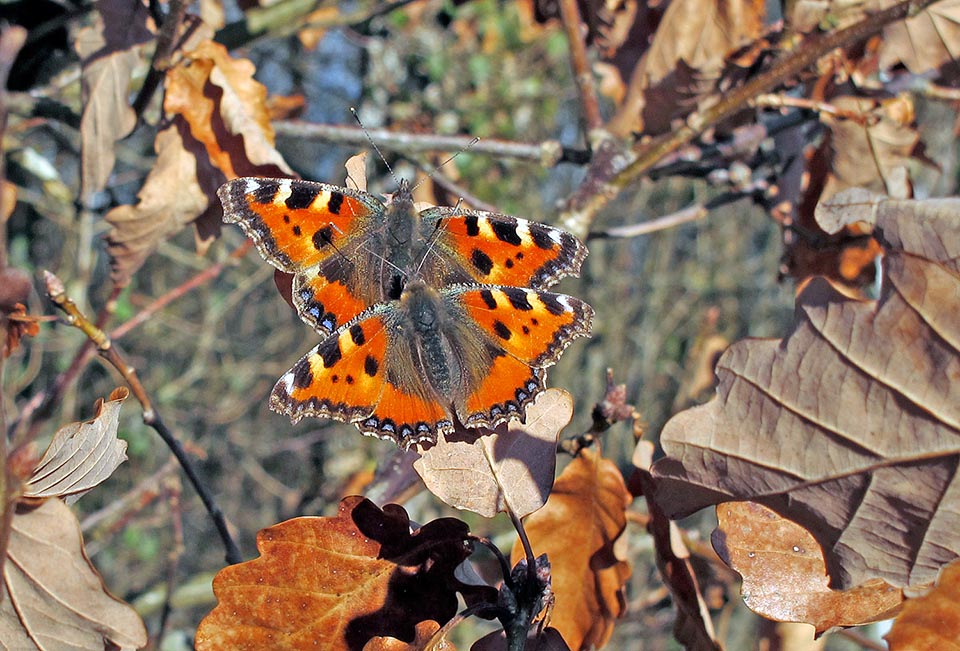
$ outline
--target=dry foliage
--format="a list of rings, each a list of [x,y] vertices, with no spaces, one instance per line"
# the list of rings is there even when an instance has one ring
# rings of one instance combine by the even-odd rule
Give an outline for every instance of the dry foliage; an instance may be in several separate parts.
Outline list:
[[[960,482],[960,200],[917,198],[956,192],[955,145],[960,0],[786,2],[782,22],[762,0],[453,2],[324,7],[250,0],[229,11],[218,1],[101,0],[92,4],[52,2],[51,15],[10,2],[11,19],[30,30],[0,26],[0,378],[0,472],[1,647],[21,649],[142,648],[148,633],[135,609],[109,595],[86,554],[79,522],[67,505],[109,479],[140,441],[138,472],[166,461],[135,427],[129,444],[117,437],[126,388],[99,402],[92,420],[60,427],[41,456],[36,439],[114,379],[88,364],[98,352],[130,387],[148,423],[179,457],[233,560],[241,557],[230,535],[257,536],[258,559],[221,567],[200,542],[212,525],[163,478],[113,478],[124,491],[95,491],[81,503],[99,550],[109,549],[109,576],[130,596],[173,587],[180,576],[216,570],[215,596],[182,618],[201,651],[250,648],[400,651],[452,649],[453,630],[472,617],[496,620],[500,628],[471,649],[587,649],[667,631],[656,604],[672,596],[674,638],[687,649],[723,649],[710,617],[722,604],[703,552],[674,519],[720,502],[714,549],[742,578],[742,601],[765,618],[811,623],[819,633],[900,613],[889,637],[892,650],[957,648]],[[518,533],[510,563],[488,538],[498,526],[438,516],[439,504],[401,506],[345,497],[335,517],[300,517],[336,504],[349,478],[372,476],[374,456],[351,430],[311,422],[293,432],[262,414],[270,387],[304,342],[327,334],[299,294],[318,274],[276,272],[277,298],[267,266],[247,259],[238,235],[221,236],[220,186],[240,177],[295,178],[313,168],[315,130],[356,147],[363,135],[291,119],[350,102],[392,128],[379,138],[387,157],[474,148],[433,175],[436,205],[495,202],[494,209],[559,223],[591,244],[584,281],[570,293],[597,308],[595,339],[568,354],[552,380],[570,391],[546,390],[516,419],[493,430],[462,428],[379,468],[378,487],[400,499],[425,489],[445,505],[491,518],[505,512]],[[289,226],[305,255],[397,280],[363,308],[407,309],[402,285],[422,269],[389,258],[393,241],[355,233],[344,250],[336,237],[300,239],[301,223],[332,232],[354,220],[327,185],[324,212],[294,193],[272,196],[274,230]],[[507,218],[468,251],[440,293],[503,257],[502,270],[524,269],[559,242]],[[506,364],[544,346],[516,293],[486,311],[525,317],[488,324],[506,342],[489,356]],[[56,303],[90,342],[42,326],[50,309],[36,298],[30,275],[45,266],[67,278]],[[335,38],[362,44],[364,98],[346,91],[358,72],[318,64]],[[776,333],[777,277],[798,281],[794,324],[782,338],[731,341],[749,332]],[[718,382],[713,401],[675,414],[659,433],[665,457],[652,465],[653,443],[636,439],[709,391]],[[416,350],[425,358],[459,359],[456,337]],[[531,397],[526,386],[486,386],[505,405]],[[627,553],[644,532],[626,529],[630,517],[646,523],[653,553]],[[348,188],[366,189],[364,160],[348,162]],[[606,366],[626,381],[598,403]],[[338,342],[312,359],[328,369],[342,351]],[[558,448],[577,452],[555,481]],[[636,450],[629,490],[617,468]],[[350,368],[375,376],[386,356]],[[492,550],[493,563],[471,556],[478,540]],[[651,209],[666,215],[652,223],[629,223]],[[195,256],[176,236],[193,229]],[[522,235],[527,249],[497,256]],[[149,624],[162,639],[167,612]],[[364,330],[340,333],[360,348]],[[205,457],[201,473],[189,468],[190,455]],[[464,219],[465,242],[481,226]],[[334,288],[322,300],[346,303]],[[295,57],[278,44],[298,41]],[[382,375],[396,385],[396,364]],[[473,381],[483,372],[458,366]]]

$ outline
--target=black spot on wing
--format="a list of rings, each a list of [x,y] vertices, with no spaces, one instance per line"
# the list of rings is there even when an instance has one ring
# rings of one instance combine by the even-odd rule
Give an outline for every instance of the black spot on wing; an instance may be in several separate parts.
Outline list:
[[[293,373],[293,386],[297,388],[302,389],[309,387],[313,380],[313,376],[310,364],[307,358],[303,358],[293,368],[291,372]]]
[[[549,250],[553,249],[556,243],[550,236],[550,231],[545,227],[539,224],[533,223],[529,223],[528,228],[534,243],[539,249]]]
[[[500,219],[491,221],[492,228],[497,238],[501,241],[515,246],[520,245],[522,241],[517,230],[517,225],[515,220],[511,219],[500,218]]]
[[[474,267],[484,275],[489,275],[493,267],[493,262],[489,256],[479,249],[474,249],[471,255],[471,261]]]
[[[488,308],[492,310],[497,308],[497,303],[490,289],[484,289],[480,291],[480,296],[483,301]]]
[[[319,191],[317,188],[297,183],[292,183],[291,188],[291,193],[287,198],[285,202],[286,206],[292,210],[296,210],[308,208],[314,201]]]
[[[317,352],[321,356],[325,368],[329,368],[335,365],[342,357],[342,353],[337,336],[330,336],[325,342],[321,344]]]
[[[293,225],[292,231],[295,236],[299,237],[302,233],[301,227],[299,225],[295,225],[294,227]]]
[[[339,215],[344,199],[344,195],[339,192],[331,192],[327,208],[333,215]]]
[[[362,346],[365,342],[365,338],[364,333],[362,327],[358,324],[354,324],[349,330],[352,340],[357,347]]]
[[[327,225],[317,230],[313,235],[312,240],[314,247],[318,250],[320,250],[331,243],[333,231],[330,225]]]
[[[509,340],[512,334],[509,328],[505,324],[498,320],[495,320],[493,326],[495,332],[500,338],[505,340]]]
[[[368,355],[365,360],[364,365],[364,370],[367,375],[374,378],[378,372],[379,368],[379,364],[376,358],[372,356]]]
[[[540,295],[540,298],[546,308],[552,315],[557,316],[564,314],[567,311],[565,307],[558,299],[556,295],[544,293]]]
[[[507,297],[512,307],[519,310],[525,311],[529,311],[533,309],[533,306],[529,303],[526,290],[510,287],[506,287],[502,290]]]
[[[479,235],[480,231],[478,221],[478,217],[475,215],[467,215],[465,218],[465,223],[467,235],[471,237],[475,237]]]
[[[267,204],[272,203],[279,190],[280,185],[278,180],[264,179],[257,181],[258,187],[254,190],[253,195],[254,200],[261,204]]]

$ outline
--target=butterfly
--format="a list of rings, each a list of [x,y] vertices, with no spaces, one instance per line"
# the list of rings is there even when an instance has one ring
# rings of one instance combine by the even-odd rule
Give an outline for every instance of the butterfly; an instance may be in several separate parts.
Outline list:
[[[404,181],[387,204],[367,192],[326,184],[292,179],[239,178],[219,188],[226,223],[238,223],[267,262],[293,276],[292,301],[302,319],[324,339],[279,380],[271,395],[271,407],[297,421],[306,416],[324,416],[355,424],[363,433],[391,439],[406,448],[417,442],[433,442],[459,425],[489,428],[523,415],[526,407],[544,387],[545,371],[575,337],[589,335],[594,310],[576,298],[545,291],[563,277],[577,274],[588,251],[578,239],[560,229],[506,215],[444,206],[416,211],[409,185]]]

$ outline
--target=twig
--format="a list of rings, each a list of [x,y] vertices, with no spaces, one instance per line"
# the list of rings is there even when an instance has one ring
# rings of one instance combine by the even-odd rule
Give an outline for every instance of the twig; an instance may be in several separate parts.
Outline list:
[[[170,58],[176,47],[176,38],[187,11],[189,3],[184,0],[171,0],[169,4],[169,10],[162,23],[148,74],[132,106],[138,120],[142,118],[142,114],[150,102],[164,75],[170,64]]]
[[[855,121],[860,124],[865,124],[871,120],[871,116],[864,114],[863,112],[840,108],[830,103],[809,98],[795,97],[777,93],[764,93],[751,100],[750,105],[766,108],[800,108]]]
[[[126,363],[125,359],[106,333],[90,322],[73,301],[66,294],[62,281],[49,271],[44,271],[44,278],[48,296],[67,316],[67,323],[79,329],[96,345],[97,351],[102,357],[119,371],[142,406],[144,422],[155,430],[172,451],[204,505],[214,523],[226,549],[226,559],[229,564],[239,563],[242,559],[239,550],[230,533],[222,512],[194,469],[192,462],[180,442],[168,428],[154,407],[134,368]]]
[[[578,6],[577,0],[559,0],[560,13],[570,52],[571,62],[582,108],[584,121],[588,131],[592,131],[602,128],[603,123],[596,91],[595,81],[588,57],[584,37],[583,23]]]
[[[176,584],[176,577],[180,560],[184,551],[184,543],[182,511],[180,499],[182,490],[178,479],[175,486],[171,486],[167,489],[173,522],[174,544],[168,555],[169,565],[167,575],[166,594],[161,612],[160,623],[153,642],[153,648],[158,649],[162,648],[162,642],[172,610],[171,600]]]
[[[626,188],[631,187],[665,156],[692,141],[710,127],[734,115],[756,97],[773,89],[794,78],[832,50],[860,42],[878,33],[889,24],[913,15],[931,4],[936,0],[901,0],[897,4],[869,15],[863,20],[847,28],[804,39],[798,48],[782,57],[771,67],[739,87],[723,95],[718,102],[701,113],[694,113],[687,117],[686,124],[674,131],[639,145],[630,160],[623,161],[621,167],[604,172],[600,183],[595,176],[587,175],[588,182],[581,185],[568,200],[561,224],[576,235],[587,233],[595,215]]]
[[[866,649],[873,651],[887,651],[888,647],[885,643],[878,642],[854,630],[846,629],[841,629],[833,633],[835,634],[844,637]]]
[[[496,156],[500,158],[513,158],[535,162],[545,167],[551,167],[571,156],[580,156],[580,151],[566,151],[558,141],[548,140],[541,143],[524,143],[494,139],[482,139],[471,146],[472,137],[401,133],[384,129],[366,129],[370,137],[383,149],[407,154],[440,151],[457,151],[469,146],[471,152]],[[366,146],[369,138],[358,128],[336,125],[311,123],[297,120],[272,122],[276,135],[301,139],[317,139],[345,145]]]
[[[706,217],[710,211],[702,204],[693,205],[671,214],[636,224],[614,227],[601,231],[593,231],[588,234],[588,239],[629,238],[640,236],[667,229]]]

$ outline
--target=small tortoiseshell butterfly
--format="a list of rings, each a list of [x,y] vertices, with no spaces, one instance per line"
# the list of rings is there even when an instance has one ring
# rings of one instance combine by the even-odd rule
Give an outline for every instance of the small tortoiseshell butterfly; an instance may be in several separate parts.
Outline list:
[[[457,422],[474,427],[490,427],[523,416],[527,405],[544,389],[545,368],[553,364],[572,339],[590,334],[593,308],[575,298],[543,291],[565,276],[578,274],[587,252],[580,240],[559,229],[505,215],[447,207],[433,207],[417,212],[408,183],[403,182],[388,204],[365,192],[320,183],[287,179],[241,178],[226,183],[219,191],[226,222],[239,224],[271,265],[294,276],[292,298],[299,315],[325,338],[280,379],[271,394],[271,407],[297,421],[306,416],[325,416],[356,424],[363,433],[395,440],[403,448],[451,432]]]

